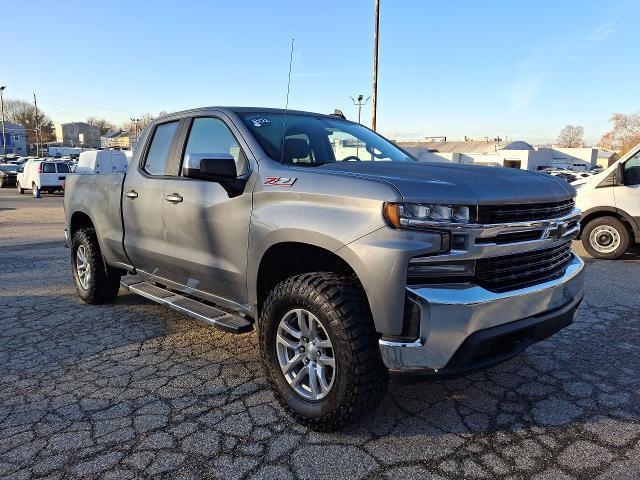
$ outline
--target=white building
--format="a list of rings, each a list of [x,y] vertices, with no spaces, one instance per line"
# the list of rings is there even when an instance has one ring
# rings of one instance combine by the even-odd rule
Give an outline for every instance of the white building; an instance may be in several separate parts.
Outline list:
[[[531,170],[538,170],[546,167],[565,168],[576,170],[586,170],[597,164],[598,154],[598,149],[592,148],[552,148],[542,147],[536,148],[523,141],[502,142],[498,141],[472,141],[456,142],[443,141],[439,142],[397,142],[397,144],[419,159],[427,161],[446,161],[456,163],[488,165]]]

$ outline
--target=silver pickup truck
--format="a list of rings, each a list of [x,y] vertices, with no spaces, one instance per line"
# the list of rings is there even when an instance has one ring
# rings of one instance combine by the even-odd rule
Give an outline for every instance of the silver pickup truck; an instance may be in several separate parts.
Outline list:
[[[210,107],[175,113],[158,119],[144,131],[126,173],[69,175],[64,202],[67,238],[73,275],[79,296],[87,303],[113,302],[121,287],[205,321],[228,332],[241,334],[257,328],[265,375],[284,408],[300,422],[319,430],[333,430],[373,406],[386,387],[389,371],[422,371],[435,377],[461,375],[502,362],[570,324],[583,295],[583,262],[571,250],[571,240],[580,232],[580,212],[574,206],[575,191],[566,182],[538,173],[501,168],[422,162],[364,126],[336,116],[274,109]]]

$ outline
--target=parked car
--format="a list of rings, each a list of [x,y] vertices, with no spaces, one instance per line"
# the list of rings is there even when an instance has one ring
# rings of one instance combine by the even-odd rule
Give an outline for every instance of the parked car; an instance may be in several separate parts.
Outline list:
[[[37,190],[47,192],[62,191],[62,184],[66,177],[71,171],[69,166],[66,162],[58,161],[48,161],[40,159],[30,159],[23,165],[23,171],[18,173],[16,187],[21,195],[26,189]]]
[[[547,169],[542,171],[549,175],[561,178],[570,183],[575,181],[579,178],[573,171],[557,169]]]
[[[619,160],[602,172],[593,176],[582,185],[578,185],[577,203],[582,210],[582,221],[581,240],[587,252],[595,258],[608,259],[616,259],[624,255],[633,243],[640,243],[640,144]]]
[[[0,188],[8,187],[16,185],[16,180],[18,172],[18,169],[16,165],[8,164],[0,164]]]
[[[174,113],[154,121],[143,133],[125,174],[73,174],[67,180],[64,210],[73,277],[79,297],[89,305],[115,301],[120,286],[236,335],[257,328],[264,373],[281,404],[296,420],[318,430],[332,430],[369,409],[386,389],[389,371],[425,371],[433,375],[464,375],[514,357],[530,345],[570,325],[583,295],[583,261],[571,252],[571,241],[578,233],[580,215],[574,204],[575,190],[564,181],[534,172],[469,165],[422,162],[368,128],[335,116],[271,109],[213,107]]]

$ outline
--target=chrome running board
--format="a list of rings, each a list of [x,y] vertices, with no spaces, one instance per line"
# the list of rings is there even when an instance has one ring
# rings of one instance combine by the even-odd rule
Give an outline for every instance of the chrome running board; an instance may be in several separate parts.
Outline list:
[[[139,295],[158,303],[163,304],[175,310],[186,314],[192,317],[205,322],[221,330],[228,332],[237,334],[249,332],[253,329],[253,322],[250,320],[241,316],[229,313],[202,302],[179,294],[162,287],[146,282],[139,276],[128,275],[122,278],[121,282],[121,286],[126,289]]]

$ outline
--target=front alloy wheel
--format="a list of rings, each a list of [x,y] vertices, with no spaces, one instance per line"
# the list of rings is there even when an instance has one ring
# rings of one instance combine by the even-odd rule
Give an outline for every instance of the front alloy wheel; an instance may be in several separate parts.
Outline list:
[[[333,346],[328,334],[321,322],[314,314],[305,309],[297,308],[286,313],[280,321],[276,337],[276,349],[280,368],[286,380],[293,390],[305,399],[315,401],[322,399],[331,391],[336,374],[336,361],[333,350]]]

